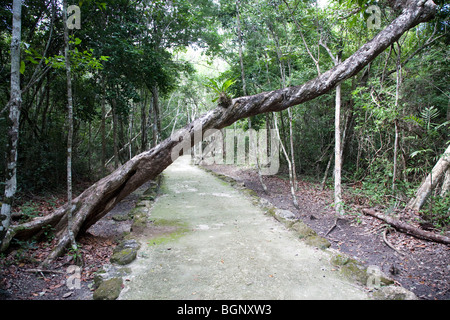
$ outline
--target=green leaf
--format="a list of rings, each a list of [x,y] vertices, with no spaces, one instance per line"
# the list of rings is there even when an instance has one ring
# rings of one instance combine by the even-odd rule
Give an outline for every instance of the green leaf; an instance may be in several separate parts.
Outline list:
[[[225,81],[222,85],[222,92],[226,92],[228,88],[236,82],[236,78],[232,78],[234,79],[229,79]]]
[[[413,158],[418,155],[429,152],[433,152],[433,150],[431,149],[421,149],[423,150],[418,150],[411,153],[410,157]]]
[[[25,62],[23,61],[21,61],[20,72],[22,75],[24,74],[26,66],[25,67]]]
[[[105,10],[106,9],[107,3],[105,2],[100,2],[102,3],[97,3],[97,7],[101,10]]]
[[[26,60],[27,60],[34,64],[38,64],[38,62],[34,59],[32,57],[28,56],[27,58],[26,56]]]

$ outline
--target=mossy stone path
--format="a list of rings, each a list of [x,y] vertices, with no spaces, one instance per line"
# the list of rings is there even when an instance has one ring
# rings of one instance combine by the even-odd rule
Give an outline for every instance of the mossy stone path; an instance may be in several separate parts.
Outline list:
[[[131,269],[130,275],[126,280],[119,299],[365,299],[369,298],[367,290],[362,286],[344,277],[330,261],[332,257],[331,253],[306,244],[296,233],[253,204],[249,198],[222,180],[192,165],[189,157],[181,157],[165,170],[161,195],[152,206],[148,226],[151,232],[143,232],[139,240],[141,244],[137,259],[127,266]]]

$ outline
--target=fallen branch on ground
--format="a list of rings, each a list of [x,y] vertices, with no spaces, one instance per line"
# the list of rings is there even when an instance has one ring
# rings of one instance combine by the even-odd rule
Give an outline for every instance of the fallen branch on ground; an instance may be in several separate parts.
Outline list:
[[[406,233],[412,236],[422,239],[429,240],[449,245],[450,243],[450,238],[446,236],[427,231],[413,226],[409,224],[403,222],[391,217],[378,212],[372,209],[362,209],[362,213],[372,216],[385,222],[392,226],[398,230]]]

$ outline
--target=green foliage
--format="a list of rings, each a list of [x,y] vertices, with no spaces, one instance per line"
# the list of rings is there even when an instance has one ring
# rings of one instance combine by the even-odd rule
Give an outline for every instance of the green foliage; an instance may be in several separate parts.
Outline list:
[[[446,196],[446,197],[434,196],[429,199],[426,206],[420,211],[421,216],[424,220],[433,224],[435,228],[444,229],[450,227],[450,197]]]
[[[76,263],[80,261],[82,261],[82,252],[80,244],[76,244],[78,245],[76,247],[72,246],[68,249],[68,254],[73,260]]]
[[[212,101],[212,102],[216,102],[220,97],[221,93],[228,97],[231,98],[230,93],[231,95],[230,87],[236,82],[236,78],[228,79],[227,79],[220,84],[215,80],[210,78],[208,78],[208,82],[204,84],[206,85],[205,86],[212,89],[217,95]]]
[[[21,206],[21,210],[20,210],[22,215],[21,218],[24,221],[28,221],[39,216],[40,216],[39,205],[40,204],[35,203],[32,201],[28,201]]]
[[[78,38],[71,37],[69,43],[75,46],[70,51],[71,65],[74,70],[78,68],[90,71],[93,70],[99,70],[103,69],[103,62],[108,61],[109,57],[107,56],[101,56],[97,58],[93,56],[94,49],[89,49],[80,51],[77,46],[81,44],[82,40]],[[45,64],[57,69],[65,68],[65,59],[63,55],[58,55],[51,57],[45,58]],[[26,53],[34,53],[34,58],[30,55],[26,58],[32,62],[32,63],[37,64],[36,59],[40,59],[44,58],[35,51],[32,52],[27,49]]]

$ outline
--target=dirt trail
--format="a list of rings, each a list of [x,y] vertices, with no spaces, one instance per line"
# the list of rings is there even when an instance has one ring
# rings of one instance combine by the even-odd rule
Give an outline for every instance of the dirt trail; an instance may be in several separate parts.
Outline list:
[[[150,216],[153,222],[153,229],[158,231],[141,238],[142,246],[137,259],[128,266],[132,271],[119,299],[305,299],[369,299],[368,293],[366,289],[342,277],[330,263],[330,254],[305,244],[283,225],[264,213],[261,209],[253,205],[251,201],[228,184],[190,164],[190,157],[181,157],[165,171],[162,189],[164,193],[154,204]]]

